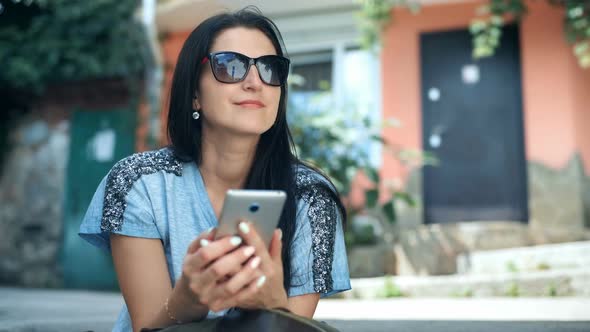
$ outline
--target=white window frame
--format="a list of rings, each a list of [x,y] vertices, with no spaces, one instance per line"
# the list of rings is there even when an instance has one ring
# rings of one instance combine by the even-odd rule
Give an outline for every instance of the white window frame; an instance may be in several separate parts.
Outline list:
[[[349,97],[346,90],[345,73],[341,68],[345,68],[345,60],[347,50],[360,47],[359,42],[360,36],[354,10],[344,11],[335,10],[305,15],[283,15],[274,19],[283,36],[288,54],[295,62],[298,56],[305,58],[305,54],[321,52],[330,52],[332,56],[332,82],[331,89],[335,107],[342,108],[343,102]],[[372,121],[383,121],[382,112],[382,94],[380,57],[373,53],[374,61],[369,61],[373,64],[366,69],[370,71],[370,76],[375,78],[373,82],[366,82],[372,85],[370,99],[374,101],[372,108],[375,112],[370,114]],[[372,165],[376,167],[382,167],[382,150],[379,144],[374,144],[370,149],[370,157]]]

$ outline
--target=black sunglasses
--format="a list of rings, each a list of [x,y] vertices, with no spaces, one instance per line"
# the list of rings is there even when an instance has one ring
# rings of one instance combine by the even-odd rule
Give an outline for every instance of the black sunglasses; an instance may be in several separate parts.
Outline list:
[[[251,66],[256,65],[259,76],[263,83],[273,86],[280,86],[286,84],[289,68],[290,60],[284,57],[276,55],[266,55],[256,58],[251,58],[245,55],[236,52],[225,51],[208,54],[201,62],[202,65],[209,59],[214,76],[219,82],[226,83],[235,83],[245,80]]]

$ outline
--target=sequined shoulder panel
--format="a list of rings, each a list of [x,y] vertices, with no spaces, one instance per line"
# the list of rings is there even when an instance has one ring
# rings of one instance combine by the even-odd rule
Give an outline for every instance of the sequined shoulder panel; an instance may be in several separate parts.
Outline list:
[[[108,174],[105,188],[105,192],[101,225],[101,231],[106,232],[121,231],[123,223],[123,215],[127,206],[126,197],[128,193],[136,181],[143,175],[151,174],[161,171],[174,174],[178,176],[182,176],[182,164],[173,154],[171,150],[165,149],[134,154],[116,163]]]
[[[327,184],[322,182],[318,177],[317,173],[310,170],[300,170],[297,176],[297,185],[296,198],[302,200],[308,205],[307,216],[311,224],[313,261],[312,267],[314,287],[314,290],[319,293],[327,293],[333,289],[332,269],[336,229],[337,225],[337,206],[328,192]]]

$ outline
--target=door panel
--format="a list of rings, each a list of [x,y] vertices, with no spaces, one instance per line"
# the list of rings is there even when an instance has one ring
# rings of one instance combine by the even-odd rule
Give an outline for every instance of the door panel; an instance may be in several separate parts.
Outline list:
[[[523,131],[522,106],[518,28],[514,25],[504,28],[501,45],[493,57],[475,61],[471,56],[471,34],[466,30],[460,30],[422,34],[420,39],[421,53],[423,148],[436,155],[440,162],[439,166],[426,166],[423,171],[424,215],[426,223],[485,220],[510,220],[527,222],[528,218],[526,176]]]
[[[112,262],[110,255],[89,244],[78,236],[79,227],[89,204],[99,183],[117,161],[134,152],[136,113],[128,109],[116,109],[101,111],[90,111],[78,110],[73,113],[71,121],[71,135],[70,150],[66,181],[66,192],[64,212],[64,239],[62,253],[62,262],[64,277],[64,283],[67,288],[100,289],[117,289],[117,283]]]

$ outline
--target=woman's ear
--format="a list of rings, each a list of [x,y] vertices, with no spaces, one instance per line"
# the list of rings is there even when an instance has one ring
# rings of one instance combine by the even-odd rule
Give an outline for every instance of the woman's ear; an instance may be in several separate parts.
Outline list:
[[[199,104],[197,96],[194,96],[193,101],[193,108],[194,110],[198,111],[201,109],[200,102]]]

